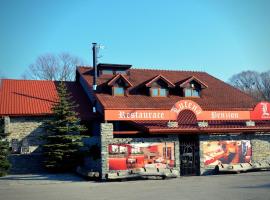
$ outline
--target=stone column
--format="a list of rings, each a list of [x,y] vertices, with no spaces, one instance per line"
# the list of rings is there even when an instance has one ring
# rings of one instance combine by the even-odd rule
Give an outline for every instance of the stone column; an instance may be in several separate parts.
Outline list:
[[[180,147],[178,135],[168,135],[168,139],[170,139],[170,141],[173,141],[175,145],[175,150],[174,148],[175,156],[175,169],[179,171],[179,174],[178,174],[180,177]]]
[[[6,134],[10,133],[10,118],[7,116],[5,116],[4,119],[4,133]]]
[[[109,170],[108,155],[109,157],[108,147],[113,138],[113,124],[111,123],[101,123],[101,129],[100,127],[101,135],[100,133],[101,137],[101,179],[104,180],[106,179],[106,174],[107,174]]]

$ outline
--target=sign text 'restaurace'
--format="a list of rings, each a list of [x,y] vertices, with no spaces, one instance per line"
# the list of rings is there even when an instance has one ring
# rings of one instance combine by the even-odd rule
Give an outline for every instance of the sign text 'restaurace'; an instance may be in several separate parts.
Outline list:
[[[148,111],[140,112],[137,111],[133,112],[119,111],[118,114],[118,118],[121,119],[137,119],[135,120],[142,119],[150,119],[148,118],[153,119],[160,120],[164,119],[165,115],[164,112],[146,112]]]

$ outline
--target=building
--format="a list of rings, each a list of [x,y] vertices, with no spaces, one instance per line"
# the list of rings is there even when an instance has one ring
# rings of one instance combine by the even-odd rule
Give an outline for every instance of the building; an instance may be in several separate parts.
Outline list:
[[[136,170],[144,170],[153,169],[158,172],[164,169],[173,169],[178,171],[180,175],[199,175],[212,173],[217,165],[233,165],[238,164],[242,167],[245,163],[270,162],[270,102],[258,102],[253,98],[205,72],[159,70],[145,69],[133,69],[131,65],[109,64],[100,63],[95,67],[76,67],[76,81],[66,83],[75,101],[80,105],[78,111],[84,123],[89,125],[93,138],[87,143],[91,145],[96,144],[100,147],[100,159],[88,159],[86,163],[89,170],[99,171],[104,179],[119,173],[134,174]],[[11,132],[9,139],[11,141],[14,152],[18,151],[18,146],[22,147],[27,146],[28,153],[34,153],[42,141],[38,140],[38,135],[46,134],[42,128],[42,122],[51,115],[50,109],[57,95],[55,86],[56,82],[45,81],[2,80],[0,96],[0,115],[5,117],[6,132]],[[26,138],[28,145],[22,145]]]
[[[50,117],[52,113],[51,108],[57,99],[57,93],[56,86],[59,82],[48,81],[3,79],[0,86],[0,114],[4,121],[4,131],[9,134],[7,138],[10,144],[12,154],[10,158],[13,165],[10,173],[31,173],[43,171],[40,145],[44,143],[43,139],[40,137],[45,135],[46,131],[44,128],[44,124]],[[91,104],[81,86],[74,82],[66,82],[66,85],[74,100],[79,107],[75,108],[83,122],[87,121],[88,122],[99,117],[92,113],[87,112],[86,108]],[[85,123],[90,126],[87,127],[91,129],[91,123]]]

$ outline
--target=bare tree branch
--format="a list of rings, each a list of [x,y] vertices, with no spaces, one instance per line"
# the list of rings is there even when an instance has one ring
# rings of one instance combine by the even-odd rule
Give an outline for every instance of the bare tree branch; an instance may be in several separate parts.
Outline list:
[[[259,73],[255,71],[244,71],[240,73],[235,75],[233,75],[230,79],[230,83],[237,88],[259,100],[270,100],[270,71]]]
[[[58,55],[51,54],[47,54],[40,56],[36,59],[35,63],[31,64],[28,69],[23,75],[23,78],[35,79],[44,80],[50,80],[69,81],[74,80],[75,72],[75,68],[77,65],[81,65],[83,64],[82,60],[77,57],[71,55],[67,53],[62,53]]]

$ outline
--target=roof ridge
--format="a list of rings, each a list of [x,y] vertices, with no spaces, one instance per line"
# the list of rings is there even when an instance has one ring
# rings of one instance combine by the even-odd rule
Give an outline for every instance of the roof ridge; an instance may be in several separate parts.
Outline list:
[[[150,71],[148,70],[155,71],[160,71],[175,72],[187,72],[200,73],[204,73],[208,74],[208,73],[204,71],[190,70],[180,70],[166,69],[162,69],[158,68],[160,69],[155,68],[157,69],[151,68],[142,68],[132,67],[131,70],[146,70]]]
[[[20,82],[41,82],[39,83],[43,82],[56,83],[62,82],[58,80],[44,80],[28,79],[17,79],[5,78],[0,80],[2,81],[0,82],[6,81],[10,81],[15,82],[13,81]],[[62,81],[65,83],[76,83],[76,81]]]
[[[150,71],[148,70],[155,71],[161,71],[176,72],[187,72],[200,73],[204,73],[208,74],[208,73],[204,71],[194,70],[182,70],[166,69],[162,69],[158,68],[160,69],[156,68],[157,69],[151,68],[145,68],[147,67],[141,68],[137,67],[133,67],[129,69],[132,70],[146,70]],[[89,66],[83,65],[81,66],[75,66],[78,68],[93,68],[92,66],[88,65]]]
[[[8,81],[31,81],[46,82],[56,82],[58,81],[50,80],[44,80],[30,79],[20,79],[6,78],[2,78],[1,81],[5,80]],[[64,82],[69,82],[67,81],[66,81]]]

